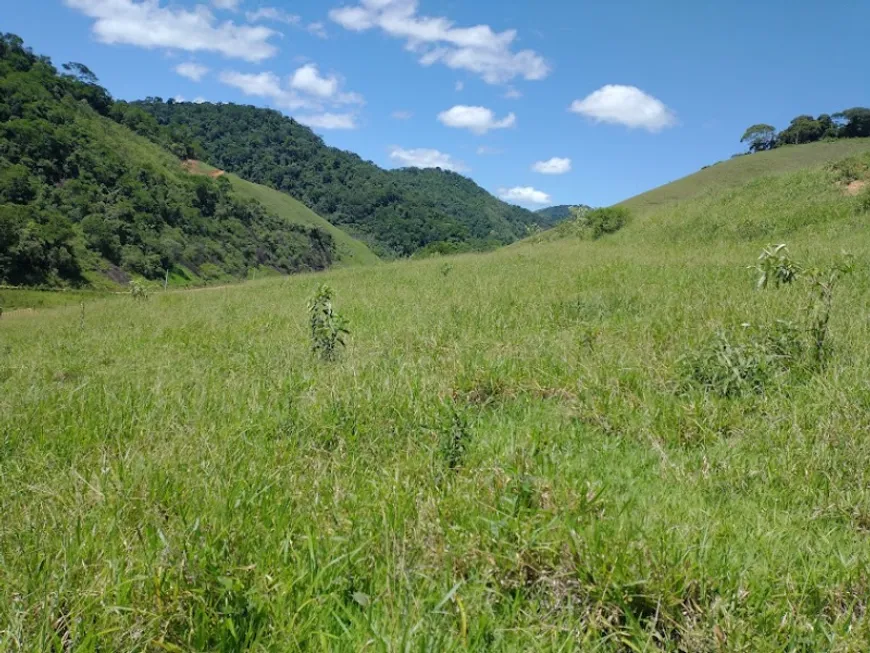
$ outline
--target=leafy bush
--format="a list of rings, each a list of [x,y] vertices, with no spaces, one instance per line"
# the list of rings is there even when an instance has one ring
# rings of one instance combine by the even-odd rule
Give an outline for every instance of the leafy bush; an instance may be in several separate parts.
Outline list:
[[[631,217],[630,211],[624,207],[607,207],[578,213],[576,220],[578,225],[593,239],[598,239],[606,235],[615,233],[624,227],[629,221]]]
[[[749,267],[759,273],[757,284],[758,289],[767,288],[771,281],[775,287],[793,283],[801,273],[801,266],[791,258],[788,248],[784,243],[776,246],[769,246],[763,250],[756,265]]]
[[[339,348],[345,346],[344,336],[349,334],[347,327],[347,321],[335,311],[332,303],[334,294],[332,289],[325,285],[321,285],[308,305],[310,329],[312,341],[312,351],[324,360],[331,361],[337,358]]]

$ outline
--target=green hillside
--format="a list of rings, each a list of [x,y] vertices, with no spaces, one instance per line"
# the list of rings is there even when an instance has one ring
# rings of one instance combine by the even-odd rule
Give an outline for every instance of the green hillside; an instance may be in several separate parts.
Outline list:
[[[354,268],[258,281],[217,291],[161,294],[144,303],[125,298],[0,318],[0,620],[3,640],[23,650],[200,651],[282,650],[561,651],[866,651],[870,646],[867,594],[870,445],[870,267],[870,153],[725,185],[652,212],[639,211],[617,234],[519,244],[490,253]],[[306,306],[323,283],[333,288],[332,312],[316,333],[346,324],[345,344],[330,361],[312,351],[312,323]],[[777,241],[789,245],[759,262],[762,247]]]
[[[80,64],[66,65],[62,74],[46,58],[35,55],[14,35],[0,36],[0,284],[66,286],[102,285],[125,282],[134,276],[163,280],[168,273],[174,283],[241,278],[260,268],[286,273],[324,269],[335,260],[335,241],[328,231],[283,219],[260,204],[235,192],[229,180],[188,175],[176,154],[191,154],[174,130],[162,129],[146,113],[115,103],[89,70]],[[176,155],[159,146],[173,147]]]
[[[250,182],[232,174],[228,174],[227,177],[238,194],[257,201],[271,212],[292,223],[319,229],[331,235],[336,245],[338,263],[346,265],[367,265],[379,263],[380,259],[364,244],[322,218],[295,199],[286,194],[264,186]],[[199,171],[203,173],[213,172],[218,169],[198,161],[196,165]]]
[[[738,186],[763,176],[779,175],[804,169],[822,166],[833,161],[870,150],[870,138],[857,138],[782,147],[774,150],[738,157],[712,165],[694,174],[623,201],[620,205],[627,207],[639,215],[646,215],[680,201],[700,196],[705,193]]]
[[[525,236],[529,228],[551,226],[553,222],[528,210],[500,201],[470,180],[446,170],[384,170],[352,153],[329,147],[308,128],[274,110],[228,104],[174,103],[150,99],[133,105],[150,113],[167,129],[187,131],[203,150],[206,161],[245,179],[286,192],[338,227],[363,240],[379,254],[395,257],[411,255],[423,248],[439,249],[459,244],[472,249],[484,250],[509,243]]]

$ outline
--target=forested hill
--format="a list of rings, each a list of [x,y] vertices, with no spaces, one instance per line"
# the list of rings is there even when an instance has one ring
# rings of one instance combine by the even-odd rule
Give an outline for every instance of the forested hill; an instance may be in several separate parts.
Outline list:
[[[500,201],[468,179],[454,173],[437,170],[384,170],[352,153],[329,147],[308,128],[273,110],[228,104],[198,104],[166,102],[150,98],[135,105],[154,115],[160,124],[171,128],[188,130],[201,147],[208,162],[250,180],[291,194],[324,218],[372,244],[382,253],[401,256],[411,254],[422,248],[443,243],[462,244],[473,249],[483,249],[512,242],[524,236],[532,225],[546,227],[553,223],[548,218]]]
[[[591,211],[591,207],[584,205],[559,205],[541,209],[536,212],[538,215],[551,220],[555,223],[561,221],[574,217],[576,209],[582,212]]]
[[[15,35],[0,35],[0,283],[23,285],[82,285],[100,280],[100,271],[120,282],[132,274],[161,279],[167,274],[189,280],[245,276],[252,269],[267,267],[283,272],[323,269],[335,260],[335,241],[329,233],[318,228],[293,223],[236,193],[228,180],[187,174],[178,158],[194,153],[182,135],[160,127],[151,116],[113,100],[83,64],[67,64],[61,74],[47,58],[34,55]],[[138,136],[131,128],[149,137]]]

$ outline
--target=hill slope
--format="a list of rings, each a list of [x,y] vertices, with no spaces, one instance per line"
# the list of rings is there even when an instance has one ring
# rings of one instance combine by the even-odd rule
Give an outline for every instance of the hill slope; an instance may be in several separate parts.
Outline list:
[[[759,177],[783,174],[813,167],[818,167],[835,160],[870,150],[870,139],[857,138],[783,147],[770,151],[738,157],[712,165],[696,173],[623,201],[619,205],[631,209],[636,215],[645,215],[677,202],[699,196],[704,193],[741,185]]]
[[[380,260],[368,246],[333,225],[312,211],[300,202],[287,194],[243,179],[232,173],[225,175],[239,195],[257,201],[268,210],[291,223],[319,229],[331,235],[335,242],[338,262],[345,265],[368,265],[378,263]],[[201,162],[195,162],[194,172],[204,174],[213,174],[218,170]]]
[[[135,116],[120,110],[83,65],[69,66],[77,74],[59,74],[48,59],[31,54],[17,37],[5,35],[0,42],[0,284],[81,284],[98,280],[100,270],[121,282],[130,274],[160,279],[170,270],[176,278],[207,278],[244,277],[251,268],[264,267],[284,272],[324,269],[336,259],[333,235],[319,228],[290,222],[266,210],[260,203],[237,194],[228,180],[188,175],[176,156],[112,119],[126,120]],[[173,140],[168,131],[150,134],[153,141]]]
[[[810,169],[726,189],[638,219],[614,237],[593,242],[572,238],[435,261],[411,261],[256,282],[212,293],[162,294],[145,304],[116,300],[0,319],[0,606],[5,640],[26,650],[315,651],[407,650],[420,651],[870,651],[870,613],[867,609],[870,443],[870,256],[869,203],[842,193],[849,177],[866,176],[865,160],[830,169]],[[781,233],[804,266],[829,267],[847,247],[859,265],[832,288],[824,365],[807,359],[819,313],[805,310],[819,291],[808,278],[760,292],[750,270],[767,238]],[[349,320],[348,346],[329,364],[312,355],[307,302],[323,282],[335,290],[334,309]]]
[[[479,249],[508,243],[524,236],[531,225],[549,226],[552,222],[529,211],[498,200],[471,181],[453,173],[439,170],[410,170],[386,171],[354,154],[329,147],[309,129],[275,111],[248,106],[178,103],[149,100],[134,105],[152,114],[164,127],[188,130],[202,148],[209,163],[247,179],[288,193],[331,222],[372,245],[382,254],[409,255],[426,246],[444,241],[467,243]]]

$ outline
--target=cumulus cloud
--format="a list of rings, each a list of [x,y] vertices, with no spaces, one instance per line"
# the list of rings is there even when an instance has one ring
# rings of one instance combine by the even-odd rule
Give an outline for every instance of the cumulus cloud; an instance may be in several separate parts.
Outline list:
[[[211,0],[214,6],[219,9],[235,11],[238,7],[241,1],[242,0]]]
[[[551,72],[549,66],[542,56],[531,50],[516,51],[513,46],[517,36],[516,29],[497,32],[487,25],[468,27],[458,27],[448,18],[418,15],[418,0],[360,0],[360,4],[333,9],[329,14],[332,20],[346,29],[359,32],[377,28],[396,38],[403,39],[407,50],[418,55],[420,63],[427,66],[440,63],[454,69],[466,70],[478,75],[490,84],[506,83],[518,77],[528,80],[541,80]]]
[[[516,187],[512,188],[503,188],[499,190],[499,197],[505,201],[521,204],[535,204],[542,205],[551,203],[551,197],[546,193],[531,187]]]
[[[338,114],[326,112],[321,114],[293,116],[297,121],[314,129],[339,130],[351,130],[357,128],[356,117],[352,114],[346,113]]]
[[[127,44],[149,49],[163,48],[195,52],[201,51],[216,52],[228,57],[258,62],[274,56],[278,49],[268,41],[278,33],[263,26],[237,25],[230,21],[219,23],[207,6],[199,5],[192,9],[163,7],[157,0],[66,0],[67,5],[94,19],[92,30],[97,39],[106,44]]]
[[[391,116],[393,119],[400,120],[409,120],[413,117],[413,113],[409,111],[397,110],[392,113]]]
[[[174,69],[176,73],[193,81],[198,82],[209,72],[209,68],[203,65],[193,62],[188,62],[177,65]]]
[[[444,170],[449,170],[457,172],[465,172],[469,170],[463,162],[456,160],[448,154],[439,151],[434,149],[405,149],[397,147],[392,147],[390,154],[390,159],[397,164],[403,167],[428,168],[440,168]]]
[[[206,98],[205,98],[201,96],[197,96],[193,101],[193,103],[198,104],[202,104],[207,102]]]
[[[274,7],[263,7],[255,11],[246,12],[246,17],[249,22],[271,21],[285,23],[291,25],[297,25],[301,22],[301,17],[278,8]]]
[[[318,38],[325,39],[328,37],[325,26],[322,22],[313,22],[306,27],[307,31]]]
[[[512,87],[507,90],[503,96],[506,99],[519,99],[523,97],[523,93]]]
[[[263,72],[254,74],[231,71],[224,71],[219,78],[222,83],[236,88],[246,95],[265,99],[278,108],[291,111],[304,110],[312,113],[303,116],[293,115],[300,123],[323,129],[356,129],[356,118],[353,113],[341,112],[330,113],[329,109],[349,104],[362,104],[365,100],[358,94],[341,91],[342,81],[337,76],[323,77],[315,64],[307,64],[295,71],[285,84],[274,72]]]
[[[448,127],[468,129],[477,134],[484,134],[491,130],[510,128],[516,125],[516,116],[512,113],[501,120],[497,120],[493,111],[485,107],[457,105],[448,110],[438,114],[438,120]]]
[[[536,162],[533,166],[534,171],[542,174],[555,175],[560,175],[570,172],[572,167],[572,162],[570,158],[563,158],[555,157],[545,161]]]
[[[571,111],[588,117],[598,122],[624,125],[633,128],[642,128],[652,132],[657,132],[676,124],[676,115],[663,102],[633,86],[613,85],[605,85],[582,100],[576,100],[570,107]]]

